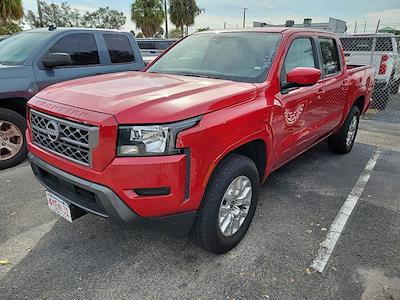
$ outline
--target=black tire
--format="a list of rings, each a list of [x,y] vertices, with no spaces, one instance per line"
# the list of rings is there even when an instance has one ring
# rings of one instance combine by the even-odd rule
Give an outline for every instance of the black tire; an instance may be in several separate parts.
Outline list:
[[[245,156],[237,154],[230,154],[222,161],[214,172],[207,187],[201,206],[191,233],[192,240],[199,246],[210,252],[217,254],[226,253],[237,245],[242,239],[246,233],[251,223],[257,206],[259,189],[259,176],[257,168],[254,162],[249,158]],[[231,183],[240,176],[245,176],[250,179],[252,190],[251,203],[246,217],[236,233],[228,237],[224,236],[221,232],[218,221],[220,205],[225,192]]]
[[[9,158],[5,156],[5,160],[0,160],[0,170],[8,168],[15,166],[19,164],[26,159],[28,151],[27,149],[26,142],[25,132],[27,127],[25,118],[16,112],[9,109],[0,108],[0,123],[5,121],[11,123],[17,127],[21,131],[22,135],[22,146],[18,152],[14,155]],[[2,136],[0,136],[0,148],[5,140],[2,140]],[[0,152],[5,150],[0,149]],[[1,156],[4,153],[0,153]]]
[[[344,123],[337,133],[330,137],[328,140],[329,145],[331,150],[337,153],[344,154],[348,153],[352,150],[356,137],[358,131],[358,127],[360,118],[360,112],[359,107],[353,106],[350,111]],[[357,122],[354,135],[350,143],[347,142],[347,139],[349,131],[353,118],[356,118]]]

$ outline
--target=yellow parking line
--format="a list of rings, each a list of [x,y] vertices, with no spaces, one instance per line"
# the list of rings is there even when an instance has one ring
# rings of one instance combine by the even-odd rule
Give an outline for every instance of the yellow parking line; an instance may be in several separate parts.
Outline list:
[[[368,109],[366,113],[369,114],[370,114],[374,115],[378,113],[380,111],[377,109]]]

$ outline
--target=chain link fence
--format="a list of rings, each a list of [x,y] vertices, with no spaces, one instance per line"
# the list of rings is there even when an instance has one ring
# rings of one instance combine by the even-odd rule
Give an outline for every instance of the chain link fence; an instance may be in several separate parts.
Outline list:
[[[400,81],[400,36],[396,36],[392,34],[364,34],[362,35],[347,35],[340,38],[342,43],[347,64],[354,65],[372,65],[375,71],[375,87],[372,99],[372,105],[365,115],[365,118],[393,122],[400,122],[400,95],[399,91]]]

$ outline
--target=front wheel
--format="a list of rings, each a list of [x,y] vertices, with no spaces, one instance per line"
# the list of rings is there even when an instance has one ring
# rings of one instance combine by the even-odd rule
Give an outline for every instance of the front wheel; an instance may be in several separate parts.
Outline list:
[[[331,149],[335,152],[342,154],[348,153],[352,150],[358,130],[360,115],[360,111],[357,106],[353,106],[350,111],[345,121],[342,126],[337,133],[330,137],[328,141]]]
[[[26,124],[26,120],[19,114],[11,110],[7,109],[0,108],[0,170],[8,168],[16,165],[20,163],[26,159],[27,154],[27,150],[25,136]]]
[[[223,160],[214,173],[209,183],[203,199],[202,205],[191,232],[191,236],[194,242],[208,251],[213,253],[220,254],[227,252],[236,246],[242,239],[246,233],[252,221],[258,201],[259,183],[259,176],[257,168],[253,161],[249,158],[245,156],[237,154],[231,154]]]

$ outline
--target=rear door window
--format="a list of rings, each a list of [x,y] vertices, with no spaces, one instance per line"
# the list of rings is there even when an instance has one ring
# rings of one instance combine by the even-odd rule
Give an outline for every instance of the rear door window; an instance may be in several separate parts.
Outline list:
[[[338,48],[335,40],[330,38],[319,38],[319,43],[321,51],[322,57],[322,65],[324,72],[325,75],[331,75],[339,73],[341,69],[339,54]]]
[[[75,33],[63,37],[58,41],[49,49],[48,54],[53,53],[68,53],[71,57],[72,62],[72,66],[89,65],[93,65],[100,64],[99,54],[94,35],[90,33]]]
[[[130,42],[127,36],[120,34],[103,34],[104,38],[110,57],[112,63],[127,63],[135,61],[133,50]]]

